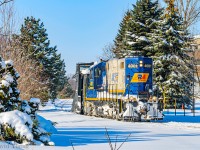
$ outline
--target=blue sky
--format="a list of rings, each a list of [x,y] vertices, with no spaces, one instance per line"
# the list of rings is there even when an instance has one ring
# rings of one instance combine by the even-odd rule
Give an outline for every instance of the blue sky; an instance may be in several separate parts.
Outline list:
[[[131,6],[136,0],[58,0],[16,0],[15,5],[16,11],[19,17],[21,23],[23,23],[23,18],[27,16],[34,16],[35,18],[39,18],[43,21],[49,37],[52,46],[57,45],[58,51],[62,56],[65,61],[67,74],[71,74],[75,73],[76,62],[86,62],[97,61],[99,56],[102,54],[102,48],[107,44],[113,42],[118,30],[120,21],[122,20],[123,15],[127,9],[133,7]]]
[[[19,23],[18,28],[23,22],[23,18],[29,16],[33,16],[36,18],[40,18],[44,25],[47,30],[48,36],[52,46],[56,45],[59,53],[61,53],[62,57],[65,61],[67,74],[75,74],[76,63],[81,62],[88,62],[97,61],[99,56],[102,54],[102,50],[107,44],[112,43],[116,35],[121,21],[125,12],[128,8],[132,8],[132,4],[135,4],[136,0],[15,0],[15,6],[18,18],[19,18]],[[197,31],[197,26],[194,30]],[[200,33],[199,29],[198,32]]]

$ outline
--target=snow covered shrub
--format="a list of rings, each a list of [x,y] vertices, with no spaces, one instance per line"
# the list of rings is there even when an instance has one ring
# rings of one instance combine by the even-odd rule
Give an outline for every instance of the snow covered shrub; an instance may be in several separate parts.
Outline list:
[[[21,111],[23,111],[23,112],[28,114],[30,116],[33,123],[32,128],[33,142],[34,144],[39,145],[53,145],[53,144],[50,140],[49,136],[52,134],[48,132],[41,126],[41,124],[38,119],[38,117],[36,113],[37,110],[39,109],[40,99],[36,98],[31,98],[29,102],[24,100],[25,101],[22,101],[21,107]]]
[[[25,101],[21,101],[19,97],[20,92],[17,88],[18,83],[17,82],[18,77],[19,79],[19,75],[13,66],[13,62],[11,60],[7,61],[4,61],[0,56],[0,140],[13,141],[20,143],[27,144],[52,145],[52,142],[50,142],[49,133],[41,127],[39,122],[36,116],[36,111],[38,110],[40,102],[40,99],[35,98],[31,98],[29,102]],[[21,104],[21,108],[20,109],[19,104]]]
[[[0,126],[1,136],[0,140],[12,141],[16,141],[18,143],[31,143],[31,141],[33,141],[32,129],[33,123],[30,117],[26,114],[20,111],[16,110],[12,111],[0,113]]]
[[[31,98],[29,102],[30,109],[31,111],[31,115],[32,119],[35,119],[36,117],[36,111],[39,109],[40,99],[36,98]]]
[[[23,100],[21,104],[21,111],[28,114],[29,116],[31,113],[31,107],[29,105],[27,100]]]

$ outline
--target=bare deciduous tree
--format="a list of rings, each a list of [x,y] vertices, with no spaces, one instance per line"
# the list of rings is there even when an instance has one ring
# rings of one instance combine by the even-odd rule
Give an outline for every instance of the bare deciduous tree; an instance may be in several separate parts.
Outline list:
[[[13,0],[2,0],[4,1],[0,1],[0,6],[1,6],[8,3],[12,1],[15,1]]]
[[[175,3],[178,8],[178,11],[179,15],[183,17],[184,25],[185,25],[185,29],[188,29],[190,26],[198,21],[199,21],[200,13],[200,0],[175,0]]]
[[[104,60],[108,60],[115,57],[115,54],[113,53],[114,45],[110,43],[108,44],[103,48],[103,52],[102,56],[99,57],[99,58]]]
[[[42,66],[39,66],[37,62],[33,60],[28,59],[28,57],[23,54],[23,48],[20,44],[20,41],[17,39],[12,39],[12,42],[10,46],[8,47],[7,52],[10,55],[5,59],[12,59],[14,63],[14,65],[16,69],[19,73],[20,74],[20,78],[18,80],[18,87],[21,92],[21,93],[20,97],[23,99],[29,99],[32,97],[38,97],[42,99],[44,99],[45,98],[41,97],[41,92],[43,92],[47,91],[47,79],[44,77],[41,78]]]
[[[42,99],[41,95],[46,95],[43,93],[47,93],[47,82],[48,82],[46,77],[41,77],[41,74],[42,66],[39,66],[35,61],[31,60],[28,59],[28,56],[24,55],[23,51],[24,53],[23,47],[20,42],[19,39],[12,35],[16,33],[15,28],[17,27],[15,27],[17,20],[15,16],[14,5],[14,4],[13,0],[3,0],[5,1],[0,1],[0,54],[4,60],[10,60],[10,59],[14,62],[14,66],[17,71],[20,75],[20,77],[18,80],[18,87],[20,91],[20,97],[23,99],[29,99],[32,97],[38,97]]]

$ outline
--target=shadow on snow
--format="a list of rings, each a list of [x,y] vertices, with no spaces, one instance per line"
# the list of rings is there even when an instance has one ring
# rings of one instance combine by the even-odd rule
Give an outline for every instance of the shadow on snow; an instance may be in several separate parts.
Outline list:
[[[52,135],[51,138],[52,142],[53,140],[56,146],[71,146],[71,142],[74,146],[82,145],[93,144],[108,143],[108,141],[106,137],[106,133],[105,128],[57,128],[57,133]],[[112,143],[115,143],[117,136],[117,142],[122,142],[128,137],[130,133],[132,133],[130,137],[128,138],[126,142],[139,141],[150,141],[154,139],[152,139],[143,137],[139,137],[135,136],[136,134],[147,133],[148,133],[148,131],[140,132],[122,131],[114,129],[108,128],[108,133],[110,137]]]

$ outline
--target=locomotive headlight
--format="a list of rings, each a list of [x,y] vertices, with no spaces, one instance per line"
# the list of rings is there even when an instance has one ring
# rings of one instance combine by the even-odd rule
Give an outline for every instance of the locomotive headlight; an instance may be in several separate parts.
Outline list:
[[[139,66],[142,67],[143,67],[143,61],[139,61]]]

